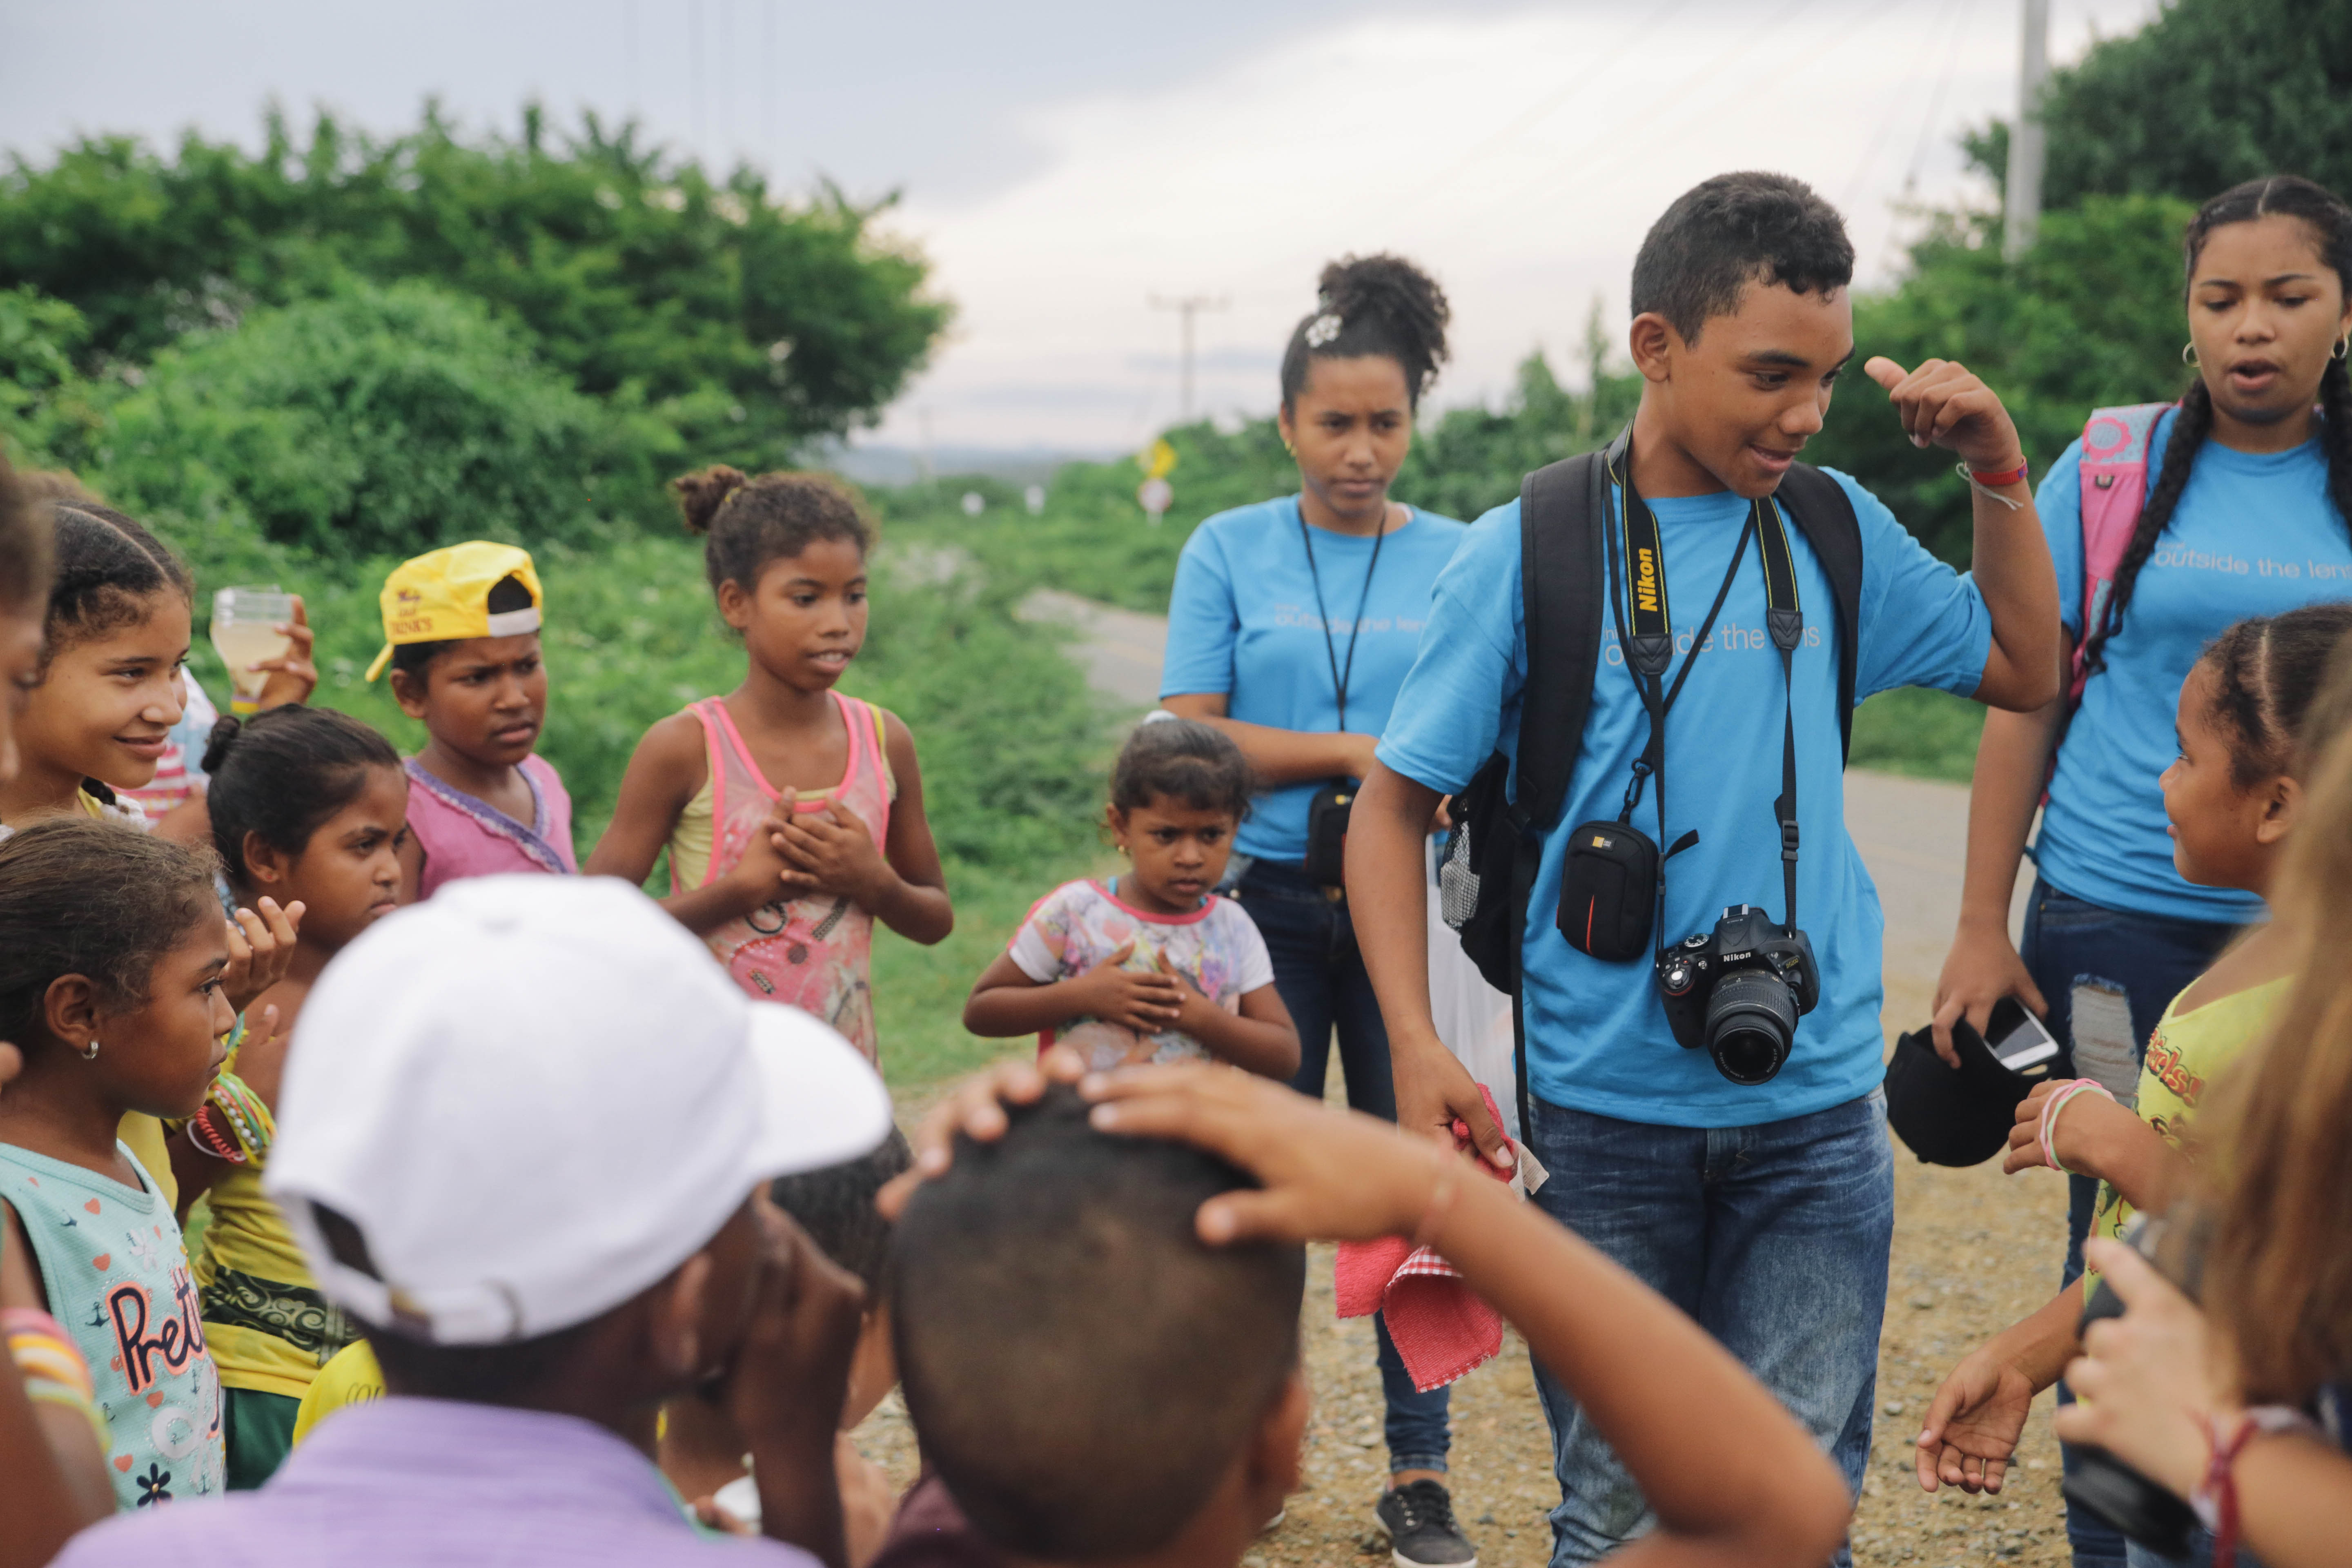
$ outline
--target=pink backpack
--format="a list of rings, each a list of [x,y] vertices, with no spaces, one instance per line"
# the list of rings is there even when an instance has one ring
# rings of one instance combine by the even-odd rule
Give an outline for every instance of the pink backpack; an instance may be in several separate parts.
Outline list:
[[[2106,614],[2117,569],[2136,529],[2146,497],[2152,431],[2160,416],[2177,405],[2145,404],[2095,410],[2084,426],[2080,458],[2080,520],[2084,561],[2082,634],[2074,651],[2064,709],[2069,719],[2080,703],[2087,678],[2087,648]]]

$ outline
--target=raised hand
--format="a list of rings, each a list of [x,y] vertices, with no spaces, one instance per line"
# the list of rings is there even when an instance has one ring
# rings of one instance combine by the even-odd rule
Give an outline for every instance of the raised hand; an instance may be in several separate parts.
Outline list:
[[[222,994],[235,1011],[242,1014],[252,1002],[283,979],[292,958],[305,906],[299,900],[281,909],[276,900],[266,896],[257,900],[257,909],[239,908],[226,925],[230,957],[222,975]]]
[[[2024,460],[2016,427],[1998,397],[1979,378],[1959,363],[1929,358],[1910,372],[1883,355],[1866,361],[1864,372],[1886,390],[1915,447],[1941,446],[1956,451],[1973,471],[2005,472],[2021,466]]]
[[[257,710],[262,710],[283,705],[299,705],[307,701],[317,687],[320,676],[311,656],[316,635],[307,623],[307,614],[301,595],[293,595],[290,621],[273,628],[287,635],[290,642],[287,651],[275,658],[256,662],[249,669],[268,675],[257,697]]]

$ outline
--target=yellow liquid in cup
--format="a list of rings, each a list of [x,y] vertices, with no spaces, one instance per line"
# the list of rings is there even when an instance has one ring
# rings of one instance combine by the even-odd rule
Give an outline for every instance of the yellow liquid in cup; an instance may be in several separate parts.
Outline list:
[[[249,669],[249,665],[283,656],[291,645],[289,637],[268,623],[226,621],[216,616],[211,626],[211,640],[226,667],[236,694],[246,699],[257,698],[268,678],[268,673]]]

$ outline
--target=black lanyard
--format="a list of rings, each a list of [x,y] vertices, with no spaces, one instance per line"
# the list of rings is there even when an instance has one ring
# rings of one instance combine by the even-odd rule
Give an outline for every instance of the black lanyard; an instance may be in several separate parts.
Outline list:
[[[1318,605],[1318,617],[1334,682],[1338,713],[1337,731],[1345,731],[1348,690],[1352,678],[1352,667],[1379,557],[1386,535],[1387,505],[1384,501],[1348,647],[1346,662],[1343,669],[1329,631],[1328,616],[1311,542],[1311,532],[1300,509],[1299,526]]]
[[[1796,930],[1798,843],[1796,770],[1793,743],[1793,653],[1804,631],[1792,552],[1779,506],[1763,498],[1755,499],[1721,584],[1670,687],[1661,687],[1675,649],[1663,547],[1656,519],[1631,481],[1625,443],[1610,452],[1610,478],[1622,498],[1617,528],[1602,530],[1610,554],[1611,604],[1621,647],[1650,720],[1649,740],[1634,764],[1619,820],[1629,824],[1647,777],[1654,775],[1655,809],[1662,845],[1665,837],[1664,763],[1665,721],[1717,619],[1752,536],[1758,541],[1766,584],[1768,628],[1782,662],[1784,679],[1784,738],[1781,795],[1774,803],[1783,864],[1786,926]],[[1662,894],[1665,861],[1698,842],[1694,829],[1664,849],[1658,861]],[[1664,923],[1662,899],[1656,931],[1663,950]]]

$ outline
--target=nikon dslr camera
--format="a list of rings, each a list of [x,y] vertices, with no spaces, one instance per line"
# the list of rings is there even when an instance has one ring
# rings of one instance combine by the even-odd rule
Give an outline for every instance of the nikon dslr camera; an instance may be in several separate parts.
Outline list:
[[[1799,1016],[1811,1010],[1819,999],[1819,972],[1808,936],[1802,931],[1772,923],[1761,910],[1744,904],[1728,907],[1711,933],[1696,933],[1657,955],[1655,978],[1675,1040],[1683,1048],[1706,1048],[1718,1070],[1729,1080],[1746,1086],[1761,1085],[1776,1076],[1788,1058]]]

